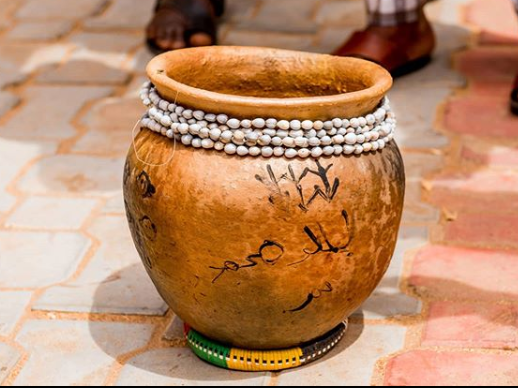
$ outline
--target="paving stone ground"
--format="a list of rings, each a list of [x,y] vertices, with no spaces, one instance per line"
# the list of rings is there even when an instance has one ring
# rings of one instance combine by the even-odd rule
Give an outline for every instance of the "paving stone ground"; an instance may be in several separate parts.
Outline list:
[[[182,323],[165,305],[146,275],[133,246],[125,220],[120,180],[134,120],[142,113],[137,92],[150,56],[144,45],[143,29],[153,9],[154,0],[0,0],[0,385],[491,385],[518,386],[518,120],[507,112],[509,86],[518,68],[518,23],[508,0],[441,0],[426,7],[440,40],[433,63],[421,71],[397,80],[390,97],[400,118],[397,139],[406,162],[407,192],[403,222],[393,263],[373,296],[353,315],[347,337],[331,355],[308,367],[289,372],[248,374],[220,370],[200,362],[187,348],[182,336]],[[366,22],[363,0],[229,0],[228,11],[221,22],[220,41],[224,44],[259,45],[328,53]]]

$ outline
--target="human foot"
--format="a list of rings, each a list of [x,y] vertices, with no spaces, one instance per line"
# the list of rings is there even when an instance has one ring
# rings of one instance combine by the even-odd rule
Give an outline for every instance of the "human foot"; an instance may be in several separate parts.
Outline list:
[[[224,4],[224,0],[158,0],[154,17],[149,24],[147,28],[147,39],[149,47],[156,52],[160,52],[189,47],[206,46],[211,45],[216,43],[216,17],[223,13]]]
[[[418,21],[414,23],[405,23],[390,27],[371,25],[363,31],[357,32],[342,46],[333,54],[341,56],[351,56],[366,59],[377,63],[385,67],[394,76],[400,76],[420,69],[430,62],[432,54],[435,48],[435,35],[431,25],[422,12]]]

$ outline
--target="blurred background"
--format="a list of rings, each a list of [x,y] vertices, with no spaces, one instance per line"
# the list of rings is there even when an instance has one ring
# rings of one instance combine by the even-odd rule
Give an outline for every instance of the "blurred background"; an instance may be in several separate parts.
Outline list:
[[[431,65],[418,72],[398,79],[390,96],[400,122],[396,138],[406,162],[408,184],[404,218],[396,254],[385,280],[364,307],[353,316],[349,336],[331,356],[304,369],[278,374],[244,374],[219,370],[197,360],[184,345],[181,323],[161,300],[144,271],[130,237],[124,213],[121,184],[124,159],[131,142],[131,129],[145,110],[138,98],[139,87],[146,79],[144,68],[152,56],[145,45],[145,28],[153,13],[154,0],[0,0],[0,383],[7,385],[174,385],[179,384],[316,385],[518,385],[518,119],[509,114],[509,93],[518,68],[518,22],[510,0],[442,0],[429,4],[426,10],[440,41]],[[351,33],[367,24],[364,0],[228,0],[228,11],[220,22],[220,44],[268,46],[325,53],[334,51]]]

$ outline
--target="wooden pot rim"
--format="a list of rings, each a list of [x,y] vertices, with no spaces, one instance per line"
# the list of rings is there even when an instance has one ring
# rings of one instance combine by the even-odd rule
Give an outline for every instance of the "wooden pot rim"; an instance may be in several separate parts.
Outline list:
[[[224,114],[241,119],[272,118],[290,120],[294,119],[305,120],[327,120],[335,118],[350,118],[364,115],[373,111],[392,86],[393,82],[389,72],[375,63],[351,57],[346,58],[327,55],[258,47],[212,46],[171,51],[158,56],[151,60],[147,68],[147,75],[156,87],[161,96],[171,102],[196,110],[202,110],[207,113]],[[348,77],[365,86],[362,90],[325,95],[296,97],[269,97],[242,95],[235,93],[224,93],[191,86],[174,78],[178,71],[197,77],[206,77],[206,81],[227,71],[225,77],[232,76],[233,64],[239,65],[240,58],[259,63],[273,63],[272,72],[279,69],[289,76],[290,71],[298,71],[297,76],[305,77],[310,87],[319,83],[315,76],[321,74],[328,87],[334,83],[333,78],[341,78],[342,83],[347,82]],[[219,66],[220,72],[207,73],[204,67],[207,63],[211,66]],[[305,76],[305,68],[313,72]],[[254,70],[251,65],[250,75],[254,77]]]

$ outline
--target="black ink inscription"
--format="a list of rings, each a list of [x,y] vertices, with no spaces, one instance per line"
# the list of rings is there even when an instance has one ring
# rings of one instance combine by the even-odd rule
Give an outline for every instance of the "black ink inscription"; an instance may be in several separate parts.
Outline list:
[[[154,185],[153,185],[149,176],[145,171],[143,171],[138,175],[137,180],[137,186],[143,198],[149,198],[153,197],[154,194],[156,194],[156,189]]]
[[[286,311],[288,312],[293,313],[299,312],[305,309],[310,305],[316,300],[321,298],[324,294],[333,292],[333,286],[328,282],[325,283],[325,288],[313,290],[308,296],[306,300],[303,304],[296,308],[291,310]]]
[[[349,257],[352,253],[348,249],[355,235],[350,230],[350,222],[348,213],[344,210],[342,212],[342,216],[345,222],[345,233],[347,236],[346,241],[339,245],[332,242],[328,237],[324,227],[319,223],[317,224],[318,228],[318,236],[311,228],[307,226],[304,228],[304,232],[315,247],[311,249],[306,248],[302,250],[306,255],[303,260],[288,265],[291,266],[303,263],[311,257],[320,253],[334,253],[332,254],[346,252]]]
[[[268,198],[270,203],[275,206],[279,206],[288,212],[289,207],[289,203],[290,195],[289,191],[283,191],[280,186],[280,181],[287,179],[285,174],[278,178],[275,174],[271,166],[272,165],[267,165],[267,171],[269,180],[259,175],[256,175],[255,179],[262,183],[270,189],[271,193]]]
[[[339,179],[335,178],[332,185],[329,179],[328,174],[329,170],[334,166],[332,164],[324,168],[319,161],[316,161],[317,169],[313,170],[306,168],[297,179],[290,164],[289,168],[290,180],[295,183],[301,201],[299,207],[305,212],[309,211],[310,205],[319,197],[323,198],[328,203],[332,202],[337,192],[340,185]],[[306,200],[301,182],[309,173],[318,176],[321,180],[324,186],[323,188],[319,185],[314,185],[314,190],[310,197]]]
[[[330,203],[335,197],[338,191],[341,181],[337,178],[331,181],[329,177],[329,172],[333,165],[333,163],[326,167],[316,160],[316,169],[305,168],[301,174],[297,175],[293,169],[292,165],[288,165],[288,172],[278,178],[270,165],[267,166],[268,178],[261,177],[260,175],[256,175],[256,179],[265,185],[270,189],[271,193],[269,197],[269,202],[273,205],[277,205],[288,211],[289,207],[290,192],[282,189],[280,185],[282,181],[292,182],[295,186],[298,195],[300,199],[299,207],[303,212],[308,212],[311,205],[317,198],[321,198]],[[303,180],[309,175],[314,175],[320,178],[322,184],[314,185],[311,195],[307,196],[304,189]]]
[[[226,272],[236,272],[242,269],[248,268],[252,268],[258,265],[260,261],[269,266],[273,266],[281,259],[284,254],[284,247],[280,244],[276,242],[267,240],[260,246],[258,253],[250,255],[245,259],[248,264],[240,264],[234,261],[225,261],[223,267],[210,267],[210,269],[220,271],[220,272],[212,281],[213,284],[219,280]]]

